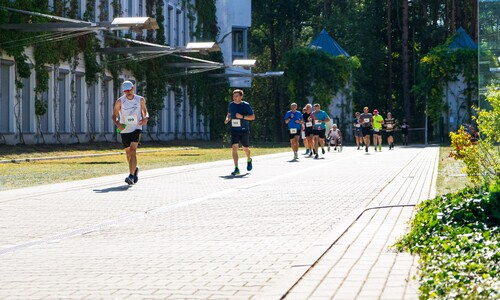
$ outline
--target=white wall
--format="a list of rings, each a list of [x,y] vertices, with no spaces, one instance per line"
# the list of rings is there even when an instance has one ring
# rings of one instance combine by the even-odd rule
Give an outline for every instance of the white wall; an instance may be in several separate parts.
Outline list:
[[[246,28],[248,34],[248,30],[251,26],[251,0],[217,0],[216,4],[217,8],[216,16],[220,31],[218,39],[219,45],[223,54],[225,65],[229,66],[232,65],[233,59],[233,46],[232,34],[233,28]],[[251,87],[251,77],[230,77],[229,79],[231,87],[237,87],[246,88]],[[250,74],[252,71],[237,67],[232,67],[227,69],[226,73],[245,73]],[[248,43],[245,44],[248,51]]]
[[[466,122],[466,121],[470,116],[468,115],[466,97],[464,92],[467,87],[463,75],[459,75],[456,81],[452,81],[448,82],[443,95],[443,101],[448,105],[448,110],[443,112],[444,124],[445,128],[445,132],[458,130],[461,124]]]

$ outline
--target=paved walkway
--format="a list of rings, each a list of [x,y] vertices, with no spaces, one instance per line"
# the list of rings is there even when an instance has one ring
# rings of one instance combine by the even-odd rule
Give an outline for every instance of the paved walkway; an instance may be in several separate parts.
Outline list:
[[[290,153],[254,157],[254,171],[237,177],[227,176],[232,167],[231,161],[226,161],[146,171],[141,171],[139,183],[129,189],[123,181],[124,175],[0,192],[0,298],[13,299],[71,298],[194,299],[326,299],[388,299],[417,298],[417,284],[410,279],[416,270],[416,259],[406,254],[396,253],[388,248],[405,229],[414,208],[405,207],[373,209],[360,214],[367,207],[400,204],[412,204],[432,196],[437,169],[438,148],[409,147],[369,154],[346,147],[342,153],[327,153],[324,159],[314,160],[302,157],[299,162],[290,162]]]

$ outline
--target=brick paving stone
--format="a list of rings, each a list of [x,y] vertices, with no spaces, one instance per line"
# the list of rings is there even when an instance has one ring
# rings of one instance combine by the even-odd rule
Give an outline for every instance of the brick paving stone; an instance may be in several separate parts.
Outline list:
[[[415,186],[431,185],[433,181],[426,178],[429,174],[437,148],[410,148],[389,152],[365,154],[345,146],[343,153],[327,153],[324,160],[300,159],[299,164],[287,164],[289,153],[255,157],[252,173],[235,179],[227,174],[233,169],[231,160],[163,169],[141,171],[141,179],[138,185],[128,188],[123,182],[123,175],[119,175],[74,182],[0,192],[0,295],[9,298],[21,291],[33,291],[32,298],[94,299],[119,297],[179,299],[186,298],[215,299],[263,299],[304,261],[315,261],[319,252],[310,250],[328,247],[332,233],[352,218],[352,214],[370,205],[409,203],[422,199],[427,192]],[[351,268],[370,265],[372,247],[385,247],[396,233],[395,227],[404,226],[402,208],[384,212],[371,210],[359,219],[360,223],[347,232],[323,259],[340,268],[323,267],[312,283],[313,292],[307,293],[290,292],[288,299],[320,298],[328,295],[323,287],[314,294],[322,282],[350,280],[349,275],[370,276]],[[312,173],[314,193],[303,186]],[[416,271],[416,261],[405,260],[404,265]],[[392,253],[387,259],[397,266],[397,260]],[[374,240],[379,234],[384,234],[384,241]],[[363,172],[371,175],[360,181]]]
[[[313,292],[309,290],[304,299],[312,299],[319,295],[336,299],[418,299],[418,284],[413,278],[416,273],[417,258],[405,253],[397,253],[388,249],[407,229],[407,223],[413,213],[413,208],[391,208],[368,211],[355,221],[334,245],[329,249],[322,256],[290,291],[288,295],[293,295],[296,290],[300,291],[303,283],[318,281],[324,283],[333,278],[340,279],[341,283],[333,286],[330,294],[325,294],[325,289],[321,283]],[[393,178],[367,205],[371,206],[416,203],[434,196],[438,148],[426,148],[413,159],[408,161],[398,175]],[[276,295],[279,291],[268,289],[267,294]]]

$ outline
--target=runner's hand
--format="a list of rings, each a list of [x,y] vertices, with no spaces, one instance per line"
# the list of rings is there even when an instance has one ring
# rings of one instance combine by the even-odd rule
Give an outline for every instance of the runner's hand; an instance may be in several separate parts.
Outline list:
[[[235,115],[237,119],[242,119],[244,116],[238,113],[235,114],[237,115]]]

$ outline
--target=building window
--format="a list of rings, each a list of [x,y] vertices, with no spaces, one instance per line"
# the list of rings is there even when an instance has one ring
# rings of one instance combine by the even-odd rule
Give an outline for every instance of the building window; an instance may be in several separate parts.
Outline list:
[[[189,36],[189,21],[187,17],[187,13],[185,12],[184,11],[183,18],[183,37],[184,45],[185,45],[190,41]]]
[[[247,28],[233,28],[232,35],[232,52],[233,60],[238,59],[243,59],[247,58]]]
[[[129,17],[133,17],[133,0],[128,0],[127,7],[127,16]]]
[[[137,16],[144,16],[143,4],[143,0],[139,0],[138,3],[138,11]]]
[[[195,31],[195,22],[196,20],[195,19],[189,20],[188,18],[189,24],[189,31],[188,33],[189,37],[189,41],[193,41],[193,35]]]
[[[171,41],[172,36],[172,32],[171,30],[172,26],[172,22],[173,8],[170,6],[169,5],[166,17],[165,28],[165,38],[166,42],[168,45],[172,45],[172,39]]]
[[[180,33],[181,29],[180,25],[181,19],[181,12],[182,11],[178,10],[176,12],[176,16],[175,23],[176,21],[175,30],[175,39],[174,44],[175,46],[179,46],[181,41],[180,40]]]
[[[77,1],[78,5],[77,3],[78,9],[78,14],[77,18],[81,20],[83,19],[83,15],[85,10],[84,11],[84,6],[82,2],[82,0],[79,0]]]

